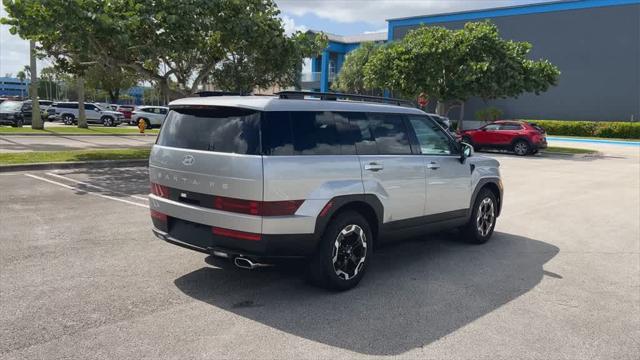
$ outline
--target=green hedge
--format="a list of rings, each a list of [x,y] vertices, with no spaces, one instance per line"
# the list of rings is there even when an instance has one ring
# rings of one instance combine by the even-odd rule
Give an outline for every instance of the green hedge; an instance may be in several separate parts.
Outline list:
[[[543,127],[549,135],[559,135],[572,136],[593,137],[635,139],[640,139],[640,122],[602,122],[580,121],[541,120],[526,120],[535,123]]]

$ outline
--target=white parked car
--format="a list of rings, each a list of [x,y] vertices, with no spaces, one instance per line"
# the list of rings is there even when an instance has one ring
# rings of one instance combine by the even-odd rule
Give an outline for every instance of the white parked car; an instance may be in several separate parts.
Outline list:
[[[107,110],[96,104],[92,103],[85,103],[85,111],[87,122],[92,123],[102,124],[105,126],[116,126],[124,121],[124,115],[120,112]],[[59,102],[54,105],[55,109],[55,118],[63,121],[67,125],[77,124],[77,120],[79,116],[78,102]]]
[[[163,123],[165,118],[169,111],[169,107],[155,106],[140,106],[133,111],[130,122],[133,125],[137,125],[140,119],[144,120],[146,124],[146,128],[160,127]]]

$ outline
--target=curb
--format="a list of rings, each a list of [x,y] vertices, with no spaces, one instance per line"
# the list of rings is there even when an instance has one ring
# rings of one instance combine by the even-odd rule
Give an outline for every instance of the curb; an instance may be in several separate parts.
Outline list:
[[[49,133],[51,134],[43,133],[0,133],[0,137],[5,136],[66,136],[64,137],[71,136],[116,136],[120,137],[139,136],[143,137],[148,136],[157,136],[157,133],[153,134],[146,134],[148,133],[142,134],[138,133],[124,134],[107,134],[103,133],[95,134],[68,133]]]
[[[148,166],[149,159],[143,159],[119,160],[106,160],[86,161],[64,162],[36,163],[5,165],[0,165],[0,173],[5,172],[41,170],[80,168],[114,168],[125,167]]]
[[[547,152],[541,151],[545,156],[549,156],[554,157],[552,156],[563,157],[584,158],[599,158],[603,157],[604,154],[600,152],[588,153],[584,153],[580,154],[572,153],[551,152]]]

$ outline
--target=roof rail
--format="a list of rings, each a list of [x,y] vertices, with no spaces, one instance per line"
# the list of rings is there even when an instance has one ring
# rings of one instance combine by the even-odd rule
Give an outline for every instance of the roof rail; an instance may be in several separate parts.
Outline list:
[[[201,91],[194,93],[201,97],[222,96],[242,96],[251,95],[249,94],[239,92],[219,91]]]
[[[375,96],[352,94],[308,91],[282,91],[275,93],[281,99],[303,99],[307,96],[313,96],[318,97],[322,100],[331,100],[329,101],[346,100],[373,102],[390,104],[402,106],[416,107],[415,103],[411,101],[402,99],[381,97]]]

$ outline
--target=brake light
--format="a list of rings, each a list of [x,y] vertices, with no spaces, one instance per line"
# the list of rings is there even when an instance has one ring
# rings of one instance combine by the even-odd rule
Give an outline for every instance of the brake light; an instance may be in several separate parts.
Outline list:
[[[155,183],[151,183],[151,193],[158,196],[165,198],[169,198],[169,188],[166,186]]]
[[[290,200],[288,201],[279,201],[263,202],[262,209],[262,216],[280,216],[293,215],[298,209],[304,201],[302,200]]]
[[[151,217],[158,220],[162,222],[167,222],[167,215],[163,213],[151,209],[150,211]]]
[[[232,212],[241,213],[252,215],[261,215],[261,202],[223,197],[215,197],[213,207],[214,209]]]
[[[261,240],[261,234],[252,233],[239,231],[217,227],[212,227],[212,233],[215,235],[233,238],[252,241],[257,241]]]
[[[272,201],[266,202],[238,199],[223,197],[215,197],[213,203],[213,208],[219,210],[252,215],[261,216],[280,216],[293,215],[298,209],[304,201],[300,200]]]

